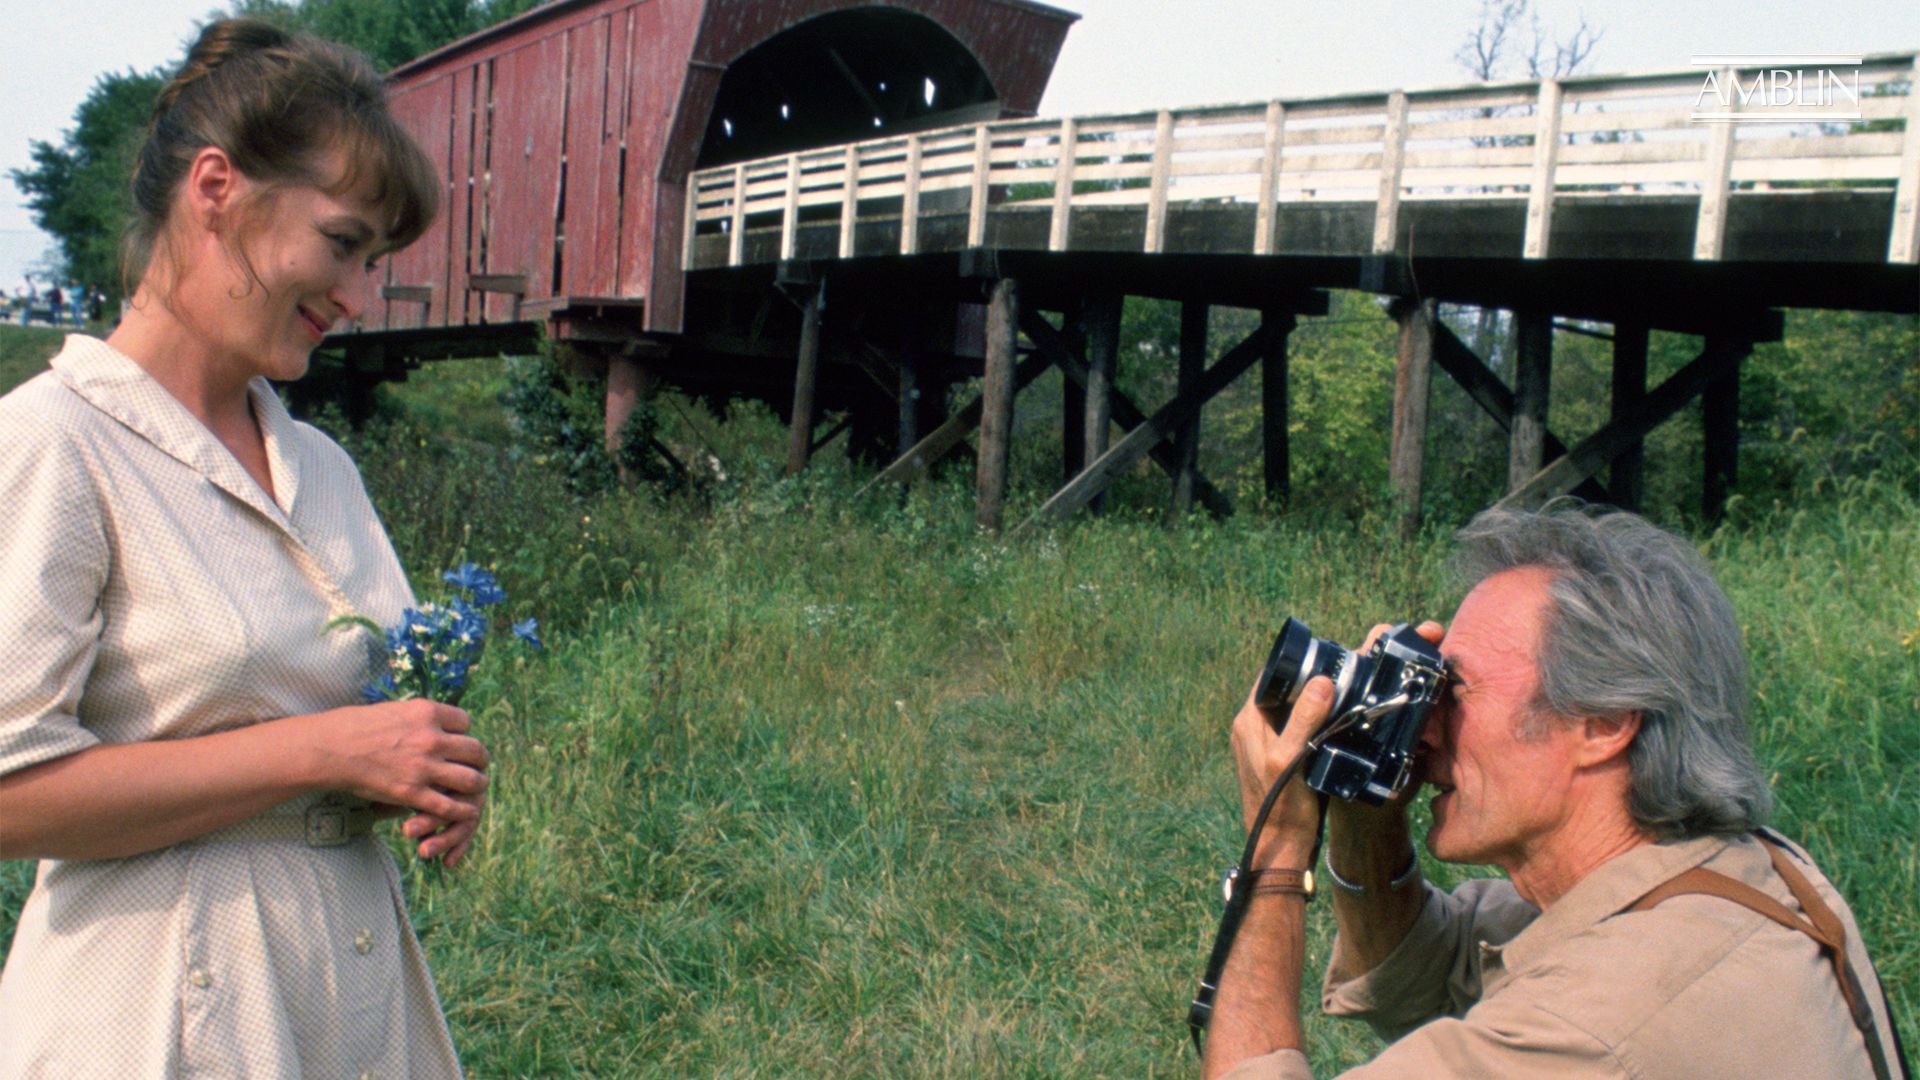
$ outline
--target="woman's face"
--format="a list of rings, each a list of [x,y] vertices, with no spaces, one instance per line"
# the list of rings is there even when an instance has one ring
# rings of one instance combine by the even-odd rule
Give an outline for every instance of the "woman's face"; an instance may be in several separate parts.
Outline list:
[[[196,293],[209,318],[195,320],[212,339],[217,354],[248,377],[259,374],[278,381],[297,379],[306,372],[312,351],[330,331],[363,315],[373,297],[376,282],[372,260],[385,243],[371,207],[354,196],[335,196],[311,186],[289,186],[270,193],[236,224],[238,253],[225,249]]]

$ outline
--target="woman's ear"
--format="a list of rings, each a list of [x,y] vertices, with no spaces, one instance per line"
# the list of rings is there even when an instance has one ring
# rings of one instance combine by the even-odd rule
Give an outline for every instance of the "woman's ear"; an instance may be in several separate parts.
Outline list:
[[[231,219],[246,183],[225,152],[217,147],[209,146],[201,149],[190,164],[182,190],[192,222],[216,232]]]
[[[1589,717],[1582,719],[1580,744],[1576,752],[1576,764],[1582,767],[1599,765],[1623,756],[1637,734],[1643,719],[1641,711],[1634,711],[1609,716]]]

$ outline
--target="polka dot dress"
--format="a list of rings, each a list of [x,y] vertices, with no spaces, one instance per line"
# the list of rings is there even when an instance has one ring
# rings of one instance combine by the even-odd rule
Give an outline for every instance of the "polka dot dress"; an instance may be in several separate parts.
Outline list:
[[[203,425],[134,362],[96,339],[73,335],[47,371],[0,400],[0,776],[99,744],[199,736],[269,719],[357,704],[369,654],[364,633],[323,630],[333,617],[354,612],[388,625],[412,599],[405,578],[349,456],[317,430],[291,419],[263,380],[251,387],[274,481],[270,497]],[[124,860],[41,862],[0,979],[0,1078],[198,1077],[439,1079],[460,1073],[429,973],[406,916],[393,860],[372,836],[334,847],[309,847],[296,836],[310,800],[298,800],[216,834]]]

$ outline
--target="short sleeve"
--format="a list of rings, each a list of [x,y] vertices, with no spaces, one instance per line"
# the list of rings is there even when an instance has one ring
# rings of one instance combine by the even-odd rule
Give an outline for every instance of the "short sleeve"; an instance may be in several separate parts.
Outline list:
[[[1230,1071],[1222,1076],[1219,1080],[1314,1080],[1306,1056],[1298,1049],[1283,1049],[1273,1053],[1241,1061]]]
[[[101,600],[107,578],[109,552],[97,489],[76,448],[62,436],[12,410],[0,410],[0,639],[0,776],[91,747],[101,740],[81,725],[77,715],[80,696],[94,663],[103,624]]]
[[[1404,939],[1384,961],[1361,976],[1343,981],[1336,978],[1332,961],[1323,984],[1322,1007],[1326,1015],[1366,1020],[1382,1037],[1390,1041],[1438,1017],[1459,1017],[1482,996],[1477,947],[1483,944],[1499,945],[1509,941],[1537,917],[1538,911],[1519,897],[1509,882],[1492,878],[1467,881],[1449,893],[1425,883],[1427,894],[1420,913]],[[1337,958],[1340,946],[1337,936],[1333,955]]]

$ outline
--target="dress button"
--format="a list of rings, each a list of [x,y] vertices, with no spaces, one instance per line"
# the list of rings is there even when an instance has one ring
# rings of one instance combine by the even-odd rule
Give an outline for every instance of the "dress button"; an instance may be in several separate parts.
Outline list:
[[[378,1080],[378,1077],[373,1072],[367,1071],[360,1074],[359,1080]]]
[[[363,928],[357,932],[354,942],[354,949],[360,954],[365,955],[371,951],[373,944],[373,938],[370,930]]]
[[[191,970],[188,977],[191,985],[202,990],[210,987],[212,981],[210,976],[204,969],[196,968]]]

